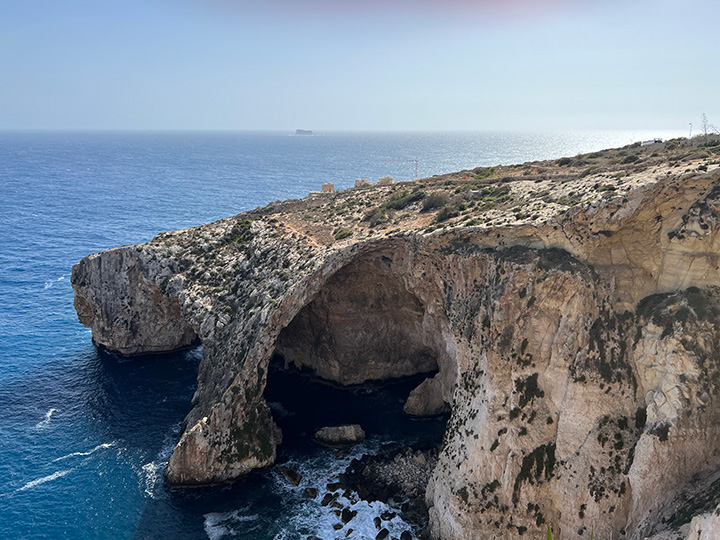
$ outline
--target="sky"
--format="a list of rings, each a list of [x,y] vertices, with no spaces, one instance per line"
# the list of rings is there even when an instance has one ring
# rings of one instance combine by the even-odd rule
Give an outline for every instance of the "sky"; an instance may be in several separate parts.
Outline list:
[[[6,0],[0,2],[0,129],[255,130],[423,130],[536,131],[651,129],[686,130],[690,122],[699,127],[702,113],[720,127],[720,49],[714,42],[720,14],[720,0],[504,0],[270,0],[249,2],[240,0]]]

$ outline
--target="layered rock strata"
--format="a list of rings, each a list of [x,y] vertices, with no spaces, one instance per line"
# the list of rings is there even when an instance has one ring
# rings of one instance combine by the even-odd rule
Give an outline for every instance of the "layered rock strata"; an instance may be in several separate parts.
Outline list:
[[[426,492],[432,536],[443,539],[537,537],[551,524],[558,537],[642,538],[717,532],[715,475],[720,468],[720,325],[720,172],[712,160],[689,149],[657,156],[632,147],[621,151],[640,157],[604,161],[607,168],[575,170],[550,162],[503,170],[477,170],[420,182],[344,192],[317,199],[278,204],[201,227],[160,235],[150,243],[119,248],[86,257],[72,269],[79,320],[92,328],[95,343],[127,355],[169,350],[200,340],[204,347],[197,388],[180,440],[166,467],[166,480],[176,487],[227,482],[273,462],[281,437],[263,397],[269,360],[276,351],[289,363],[341,384],[438,371],[411,394],[405,411],[422,415],[451,410],[446,436]]]

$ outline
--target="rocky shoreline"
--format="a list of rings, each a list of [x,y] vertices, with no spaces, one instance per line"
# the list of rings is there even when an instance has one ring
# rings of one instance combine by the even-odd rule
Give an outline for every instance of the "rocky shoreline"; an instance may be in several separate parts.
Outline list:
[[[387,504],[389,509],[379,513],[373,519],[377,539],[402,540],[414,538],[422,540],[430,538],[428,509],[424,500],[425,491],[437,461],[438,448],[425,445],[414,445],[410,447],[397,443],[388,443],[377,453],[364,454],[361,458],[353,459],[346,469],[338,478],[319,489],[315,487],[304,487],[303,497],[318,500],[322,506],[331,508],[337,519],[336,530],[345,528],[349,536],[353,533],[353,521],[357,515],[351,504],[344,504],[340,500],[352,503],[360,499],[368,502],[379,501]],[[303,477],[291,467],[279,466],[279,470],[289,484],[298,487]],[[409,526],[396,537],[389,533],[387,524],[398,516]],[[326,540],[310,535],[308,539]]]
[[[438,448],[432,448],[424,450],[390,444],[377,455],[367,455],[360,459],[352,462],[342,477],[345,483],[363,499],[369,501],[378,500],[386,503],[391,502],[400,507],[400,513],[404,521],[412,525],[417,537],[421,539],[430,538],[428,509],[424,497],[429,480],[437,462]],[[375,522],[378,527],[381,523]]]

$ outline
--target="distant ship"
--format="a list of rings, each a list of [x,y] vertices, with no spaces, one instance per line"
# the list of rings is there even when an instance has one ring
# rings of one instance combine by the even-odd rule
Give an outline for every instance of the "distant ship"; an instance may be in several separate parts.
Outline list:
[[[314,135],[312,130],[310,130],[296,129],[295,135]]]

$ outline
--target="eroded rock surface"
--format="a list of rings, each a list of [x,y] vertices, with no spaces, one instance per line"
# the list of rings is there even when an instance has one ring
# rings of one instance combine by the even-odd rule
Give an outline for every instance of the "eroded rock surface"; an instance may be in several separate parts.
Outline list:
[[[99,345],[127,354],[170,350],[200,339],[204,349],[193,406],[165,472],[168,483],[181,486],[221,483],[274,462],[281,435],[262,396],[271,355],[281,353],[287,362],[341,385],[437,370],[411,394],[405,410],[410,414],[434,414],[446,407],[451,410],[446,436],[425,493],[432,536],[445,539],[539,537],[550,524],[558,537],[666,538],[717,531],[713,477],[720,468],[720,325],[720,172],[709,156],[681,146],[658,156],[633,147],[575,158],[585,169],[558,162],[457,173],[444,178],[358,190],[275,205],[201,227],[160,235],[147,244],[123,247],[87,257],[72,269],[77,311]],[[445,207],[424,203],[434,195]]]

